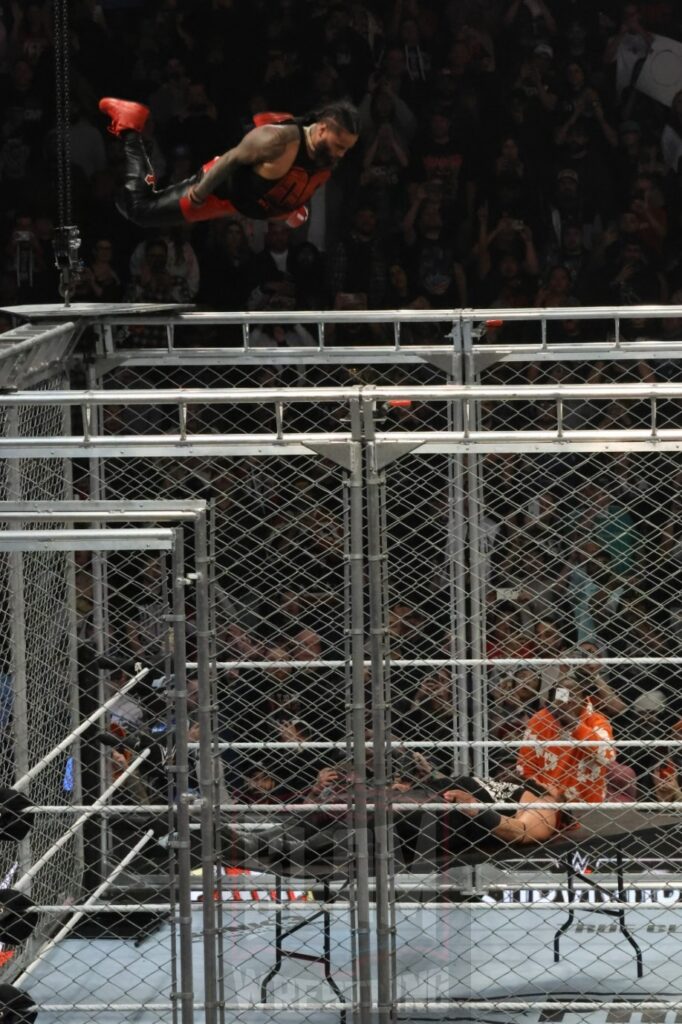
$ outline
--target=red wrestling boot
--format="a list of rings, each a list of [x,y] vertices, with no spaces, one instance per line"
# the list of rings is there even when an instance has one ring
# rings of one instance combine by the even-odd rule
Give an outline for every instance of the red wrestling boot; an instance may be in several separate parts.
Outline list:
[[[107,129],[112,135],[119,136],[124,130],[142,131],[150,114],[149,108],[139,103],[108,97],[99,100],[99,109],[111,118],[111,123]]]

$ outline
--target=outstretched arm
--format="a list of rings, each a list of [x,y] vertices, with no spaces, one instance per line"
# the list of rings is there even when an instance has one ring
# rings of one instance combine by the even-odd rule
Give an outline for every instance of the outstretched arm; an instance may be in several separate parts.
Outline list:
[[[560,791],[550,786],[544,795],[536,796],[527,790],[521,797],[521,806],[514,816],[505,816],[483,804],[479,805],[479,809],[470,805],[475,801],[471,793],[457,789],[450,789],[443,793],[443,800],[460,805],[459,810],[476,821],[478,825],[497,838],[509,843],[533,843],[542,842],[550,838],[557,829],[558,809],[538,807],[533,805],[561,801]]]
[[[226,152],[214,163],[198,183],[191,187],[189,196],[192,203],[199,205],[221,184],[229,180],[237,166],[250,166],[273,163],[283,155],[287,147],[298,139],[298,129],[292,125],[265,125],[253,129],[241,140],[239,144]]]
[[[498,825],[492,829],[492,833],[498,838],[508,842],[522,843],[529,843],[542,842],[550,838],[554,834],[557,824],[558,811],[550,808],[534,808],[533,803],[546,803],[552,801],[552,796],[546,795],[542,797],[531,797],[525,805],[512,817],[502,817]]]

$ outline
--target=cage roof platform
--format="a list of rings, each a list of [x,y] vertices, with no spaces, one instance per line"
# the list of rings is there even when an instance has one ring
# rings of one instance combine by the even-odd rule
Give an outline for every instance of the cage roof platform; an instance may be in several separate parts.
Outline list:
[[[102,316],[149,314],[159,313],[168,314],[192,311],[195,307],[191,304],[139,303],[75,303],[68,306],[56,303],[44,303],[7,307],[3,307],[0,311],[12,316],[34,321],[39,320],[71,320],[83,318],[93,319]]]

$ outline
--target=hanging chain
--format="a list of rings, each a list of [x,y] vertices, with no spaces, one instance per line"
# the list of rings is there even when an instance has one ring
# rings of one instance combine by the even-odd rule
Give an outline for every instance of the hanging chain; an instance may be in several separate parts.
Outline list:
[[[69,35],[67,0],[54,0],[54,25],[57,149],[58,203],[59,226],[62,228],[71,223],[71,195],[70,136],[69,126],[70,118],[69,59],[70,42]]]
[[[79,255],[80,239],[78,228],[72,222],[71,142],[70,135],[70,42],[68,7],[68,0],[53,0],[54,20],[56,132],[58,224],[54,240],[55,264],[60,272],[60,293],[68,306],[75,278],[83,268]]]

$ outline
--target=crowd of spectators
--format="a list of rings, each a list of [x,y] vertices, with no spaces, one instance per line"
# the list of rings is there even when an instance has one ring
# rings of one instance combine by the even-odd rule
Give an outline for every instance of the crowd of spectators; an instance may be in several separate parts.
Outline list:
[[[677,667],[671,660],[679,653],[679,610],[676,538],[679,534],[679,474],[668,455],[654,455],[643,464],[639,456],[498,454],[480,457],[480,503],[469,507],[477,517],[477,528],[462,551],[452,549],[454,524],[437,510],[401,515],[401,495],[410,485],[413,502],[447,487],[445,479],[436,484],[424,459],[418,461],[427,479],[416,479],[414,464],[396,488],[400,467],[394,469],[389,501],[392,523],[389,529],[389,584],[393,598],[389,614],[392,653],[395,658],[461,657],[466,651],[466,627],[483,636],[478,657],[490,659],[484,667],[453,675],[451,669],[393,669],[393,727],[399,739],[449,740],[467,692],[481,695],[468,707],[485,721],[483,729],[495,742],[521,741],[529,716],[548,704],[552,690],[571,677],[582,684],[594,707],[612,721],[616,738],[634,744],[619,751],[619,766],[630,768],[641,795],[657,793],[657,773],[662,759],[676,764],[676,750],[655,749],[652,740],[677,740],[682,716]],[[448,595],[459,568],[470,563],[472,604],[465,607],[466,626]],[[492,748],[489,765],[502,773],[514,768],[515,750]],[[530,664],[529,659],[557,659],[553,664]]]
[[[646,56],[655,33],[682,40],[682,12],[674,0],[363,0],[75,0],[71,5],[71,147],[75,220],[83,234],[85,267],[74,297],[78,301],[173,301],[219,310],[529,307],[678,302],[682,296],[682,180],[682,91],[667,106],[616,77],[622,47]],[[548,483],[531,499],[522,495],[528,460],[505,455],[485,461],[482,576],[489,657],[674,654],[674,589],[656,556],[679,564],[679,524],[661,486],[664,468],[637,482],[637,502],[624,502],[607,482],[542,469]],[[273,109],[302,113],[344,96],[356,102],[363,122],[360,141],[313,203],[304,229],[230,218],[163,233],[141,231],[119,216],[114,202],[124,169],[121,144],[107,133],[96,103],[101,95],[119,95],[148,103],[153,113],[145,136],[159,185],[183,180],[205,161],[239,141],[257,112]],[[211,480],[201,465],[174,467],[173,493],[214,497],[220,515],[245,537],[270,556],[287,581],[277,588],[275,607],[245,605],[270,636],[230,605],[242,580],[235,548],[219,554],[219,652],[228,659],[304,661],[341,654],[343,611],[337,580],[344,560],[339,508],[301,485],[310,519],[284,525],[276,486],[269,495],[259,467],[247,463]],[[5,4],[0,15],[0,178],[4,256],[0,305],[57,299],[50,245],[57,209],[51,24],[48,3]],[[340,740],[345,735],[343,678],[274,668],[234,671],[226,681],[239,722],[220,725],[264,741],[302,734]],[[437,552],[446,550],[448,515],[445,503],[433,505],[443,539],[426,564],[421,548],[406,576],[426,581],[391,602],[393,657],[451,655],[449,579]],[[682,713],[670,668],[583,670],[595,704],[615,721],[617,736],[667,736]],[[457,712],[451,671],[396,673],[395,731],[398,738],[448,738]],[[560,666],[491,673],[489,719],[492,735],[514,739],[560,677]],[[302,759],[284,778],[276,776],[284,757],[237,771],[229,782],[245,794],[320,793],[339,780],[333,763]],[[308,328],[282,324],[253,331],[252,345],[314,345]],[[595,326],[569,319],[550,325],[551,340],[581,342]],[[566,412],[582,425],[609,425],[628,414],[574,407]],[[541,407],[493,410],[513,426],[543,423]],[[419,481],[424,492],[445,493],[448,477],[432,474]],[[273,594],[272,561],[262,558],[263,594]],[[408,508],[398,514],[394,552],[405,540]],[[669,318],[659,328],[668,339],[680,338],[682,323]],[[623,322],[623,337],[645,333],[652,323]],[[651,764],[637,773],[645,792],[654,786]],[[350,324],[327,341],[357,338]],[[322,678],[328,703],[314,705]],[[414,326],[410,341],[434,340]],[[652,372],[642,365],[631,370],[639,380]]]
[[[475,549],[453,550],[451,506],[434,504],[433,495],[447,492],[447,465],[401,462],[392,471],[389,502],[387,623],[391,657],[391,723],[395,740],[437,742],[424,753],[432,770],[448,775],[457,761],[450,744],[465,717],[480,723],[483,735],[500,744],[522,740],[529,717],[551,703],[552,690],[571,679],[582,685],[594,708],[611,721],[617,741],[629,741],[608,773],[609,799],[667,798],[677,780],[677,752],[655,744],[680,737],[682,707],[675,659],[679,652],[678,543],[680,508],[673,454],[651,454],[645,467],[630,456],[558,460],[550,483],[546,458],[513,454],[484,457],[478,544]],[[170,480],[163,481],[154,465],[136,497],[154,493],[215,499],[220,543],[216,555],[216,645],[221,667],[218,680],[218,730],[223,741],[249,740],[255,748],[224,753],[225,786],[232,797],[254,802],[347,798],[349,773],[342,750],[259,749],[259,744],[331,741],[341,744],[348,733],[348,690],[344,668],[347,597],[344,588],[344,522],[336,473],[329,467],[302,467],[299,475],[273,472],[256,458],[211,479],[211,462],[198,461],[191,467],[169,466]],[[158,649],[164,613],[152,562],[135,565],[127,558],[121,568],[109,565],[110,608],[116,641],[134,657],[144,659]],[[77,577],[83,641],[93,639],[92,567],[84,564]],[[482,668],[431,667],[422,660],[470,657],[466,635],[472,629],[482,640],[479,657],[489,660]],[[452,599],[457,577],[469,557],[478,563],[471,579],[481,584],[461,613]],[[514,775],[515,748],[491,747],[482,761],[497,778]],[[135,729],[163,712],[147,697],[119,710]],[[194,614],[189,594],[188,657],[196,659]],[[375,701],[369,669],[365,681],[367,707]],[[198,729],[196,693],[190,703],[192,727]],[[366,738],[372,739],[372,722],[366,721]],[[530,664],[536,657],[553,663]]]
[[[71,147],[75,220],[83,232],[85,267],[76,298],[89,301],[141,300],[190,301],[215,309],[495,307],[668,302],[682,289],[679,249],[682,203],[678,167],[682,144],[682,91],[669,107],[616,79],[622,49],[646,53],[656,33],[682,39],[682,15],[673,1],[573,0],[369,0],[341,4],[328,0],[78,0],[71,4]],[[148,103],[153,114],[145,134],[159,185],[183,180],[208,159],[237,142],[257,112],[273,108],[301,114],[337,97],[350,97],[361,110],[362,139],[326,188],[313,199],[310,221],[302,230],[229,218],[167,233],[141,232],[118,215],[113,200],[123,174],[122,146],[106,132],[96,103],[100,95],[121,95]],[[53,52],[49,2],[4,4],[0,19],[0,183],[4,193],[2,303],[56,299],[50,244],[56,213]]]

